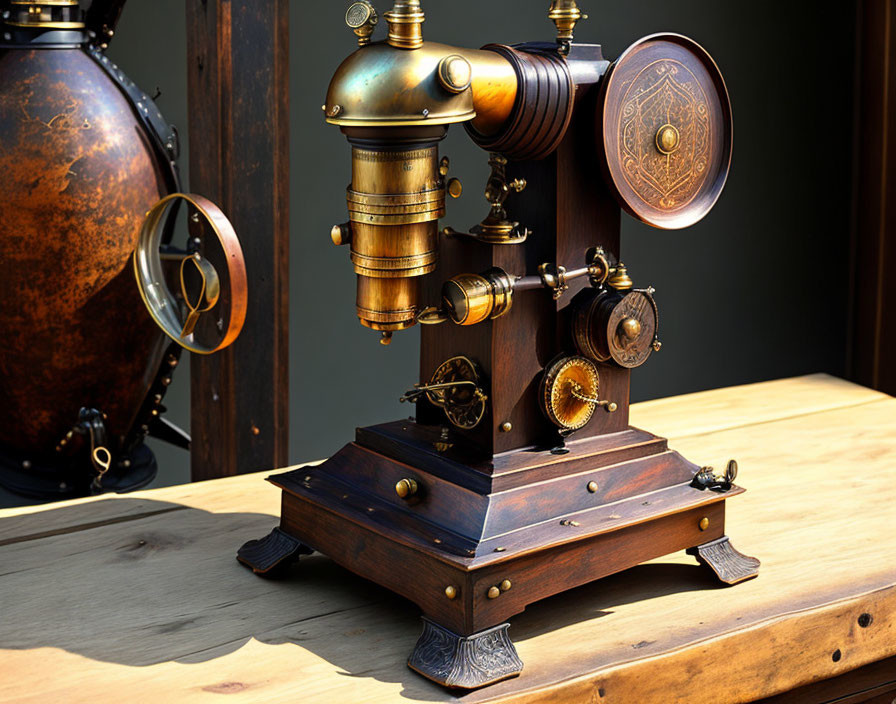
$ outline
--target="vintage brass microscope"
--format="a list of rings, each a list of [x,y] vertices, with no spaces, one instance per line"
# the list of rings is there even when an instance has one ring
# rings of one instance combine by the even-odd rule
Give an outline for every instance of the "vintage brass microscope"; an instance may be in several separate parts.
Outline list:
[[[598,45],[573,43],[573,28],[583,16],[574,0],[554,0],[549,15],[559,30],[556,41],[470,50],[423,41],[420,0],[397,0],[386,16],[388,40],[370,42],[378,16],[369,2],[353,2],[345,16],[361,46],[336,69],[324,107],[326,121],[340,127],[352,147],[352,180],[347,192],[349,221],[331,231],[335,243],[349,245],[358,280],[357,315],[387,343],[394,332],[422,323],[421,383],[402,398],[417,403],[416,419],[358,429],[356,439],[321,466],[271,477],[283,491],[282,522],[268,537],[244,545],[237,557],[258,573],[271,575],[312,549],[417,603],[424,613],[424,630],[408,662],[420,674],[449,687],[472,688],[517,675],[523,667],[507,634],[507,619],[533,602],[674,551],[689,549],[726,584],[756,576],[759,562],[735,551],[724,532],[724,501],[738,492],[733,461],[723,475],[691,463],[667,447],[667,440],[629,425],[629,375],[660,347],[654,289],[636,288],[620,258],[620,205],[638,219],[660,228],[688,227],[709,212],[724,186],[730,162],[732,126],[727,90],[715,63],[699,45],[680,35],[659,34],[637,41],[611,65]],[[460,195],[460,183],[448,179],[449,161],[439,157],[438,145],[452,123],[463,123],[470,137],[491,155],[486,197],[492,209],[469,233],[439,227],[447,195]]]

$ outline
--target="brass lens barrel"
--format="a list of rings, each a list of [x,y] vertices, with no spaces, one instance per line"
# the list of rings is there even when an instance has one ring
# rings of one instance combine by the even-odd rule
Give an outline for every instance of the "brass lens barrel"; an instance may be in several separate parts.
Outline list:
[[[347,202],[351,225],[351,257],[358,277],[357,312],[362,324],[375,330],[394,331],[411,327],[421,306],[421,288],[419,278],[435,269],[438,258],[438,219],[445,214],[445,190],[439,170],[437,145],[405,147],[387,146],[380,148],[352,147],[352,183],[347,192]]]

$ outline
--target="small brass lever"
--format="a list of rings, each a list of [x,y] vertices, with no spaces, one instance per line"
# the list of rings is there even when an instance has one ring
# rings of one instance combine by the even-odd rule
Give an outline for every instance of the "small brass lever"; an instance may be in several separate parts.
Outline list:
[[[466,380],[458,380],[449,382],[421,385],[415,385],[414,389],[408,391],[400,397],[399,402],[415,402],[422,396],[428,392],[460,387],[466,387],[474,389],[477,395],[482,395],[478,386],[475,382]]]

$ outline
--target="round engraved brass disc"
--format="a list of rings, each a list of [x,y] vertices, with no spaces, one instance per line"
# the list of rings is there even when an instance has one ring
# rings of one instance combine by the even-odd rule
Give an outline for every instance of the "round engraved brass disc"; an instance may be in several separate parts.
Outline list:
[[[541,395],[544,410],[549,419],[556,425],[565,430],[577,430],[585,426],[591,419],[597,406],[599,386],[599,377],[597,368],[594,363],[583,357],[574,356],[559,359],[547,369],[541,382]]]
[[[676,34],[658,34],[643,38],[627,49],[610,68],[601,85],[597,116],[597,144],[605,177],[623,208],[641,221],[661,229],[679,229],[692,225],[704,217],[714,205],[724,187],[730,164],[732,144],[732,118],[727,90],[719,69],[706,51],[690,39]]]
[[[651,354],[657,327],[657,319],[654,305],[647,293],[634,291],[625,296],[614,308],[607,321],[607,339],[610,356],[619,365],[628,368],[641,366]]]

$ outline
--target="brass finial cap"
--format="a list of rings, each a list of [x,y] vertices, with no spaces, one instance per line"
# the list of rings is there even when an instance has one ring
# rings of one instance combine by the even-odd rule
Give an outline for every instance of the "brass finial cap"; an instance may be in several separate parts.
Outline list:
[[[393,8],[384,15],[389,25],[388,43],[394,47],[406,49],[417,49],[423,46],[422,24],[425,20],[425,15],[420,4],[420,0],[395,0]]]
[[[577,5],[577,0],[552,0],[551,7],[549,11],[549,18],[553,21],[557,28],[557,42],[566,43],[573,41],[573,31],[578,21],[587,19],[587,15],[583,14]]]
[[[620,262],[613,273],[609,278],[607,282],[609,285],[618,291],[627,291],[633,288],[633,282],[627,273],[627,269],[624,264]]]

